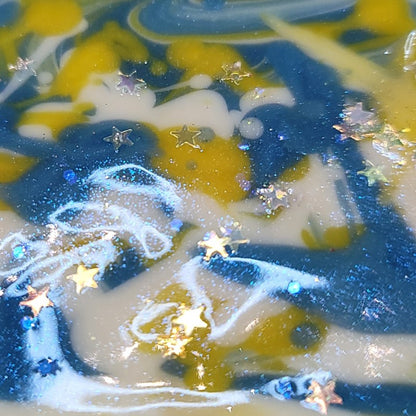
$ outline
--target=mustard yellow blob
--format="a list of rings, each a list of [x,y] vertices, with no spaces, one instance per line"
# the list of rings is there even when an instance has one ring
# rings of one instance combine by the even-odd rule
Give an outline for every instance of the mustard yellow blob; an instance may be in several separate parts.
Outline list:
[[[355,6],[353,15],[349,21],[352,25],[369,30],[378,35],[400,35],[408,32],[414,29],[414,21],[411,17],[411,12],[409,3],[405,0],[359,0]]]
[[[304,353],[306,349],[310,352],[316,351],[319,348],[320,342],[326,335],[327,328],[325,322],[318,318],[309,316],[302,310],[294,306],[290,306],[287,310],[277,315],[268,318],[252,332],[248,339],[244,343],[242,348],[254,352],[259,355],[273,356],[278,355],[283,357],[286,356],[295,355]],[[306,324],[311,324],[317,329],[318,335],[316,341],[307,348],[305,348],[295,345],[291,336],[293,331],[300,326]]]
[[[209,325],[205,328],[195,328],[191,335],[191,339],[180,356],[172,355],[169,359],[175,359],[179,365],[183,365],[184,375],[184,383],[189,388],[202,391],[224,391],[230,388],[237,373],[241,373],[246,368],[253,364],[257,370],[272,371],[282,371],[287,369],[284,359],[290,356],[302,355],[306,352],[316,352],[327,334],[327,328],[325,322],[314,316],[308,315],[300,309],[291,306],[281,313],[270,317],[260,322],[244,341],[236,345],[222,345],[213,340],[209,339],[211,328],[205,316],[201,313],[201,319]],[[168,302],[179,304],[192,305],[190,293],[179,284],[167,286],[151,300],[156,304],[164,304]],[[166,334],[168,322],[177,314],[177,306],[173,305],[163,315],[136,329],[144,333]],[[151,343],[139,342],[138,349],[143,352],[163,355],[163,351],[157,348],[157,342]],[[212,299],[214,312],[223,306],[220,298]],[[296,337],[306,325],[308,328],[306,337]]]
[[[51,130],[52,138],[57,138],[63,129],[71,125],[87,122],[88,118],[85,114],[85,112],[93,108],[92,106],[87,104],[88,105],[76,105],[72,111],[28,111],[23,114],[19,122],[19,126],[30,125],[41,125],[46,126]]]
[[[76,2],[71,0],[32,0],[26,2],[26,6],[23,10],[23,15],[20,22],[17,23],[23,31],[43,36],[51,36],[63,34],[69,31],[78,25],[82,19],[82,10]]]
[[[75,28],[82,21],[82,10],[75,0],[27,0],[21,2],[21,9],[19,18],[12,26],[8,27],[0,28],[0,49],[4,55],[5,63],[14,64],[18,55],[17,51],[20,42],[26,35],[36,35],[44,37],[62,35]]]
[[[268,81],[253,71],[238,52],[233,48],[227,45],[217,44],[208,44],[190,37],[190,38],[175,42],[170,45],[166,54],[168,62],[172,65],[185,71],[182,80],[187,80],[196,75],[201,74],[206,74],[215,80],[221,79],[225,74],[223,69],[223,65],[231,65],[237,62],[241,62],[241,68],[242,72],[248,72],[252,76],[242,79],[239,85],[227,82],[234,90],[244,92],[256,88],[262,88],[276,85]]]
[[[137,62],[145,61],[148,57],[148,51],[139,40],[128,31],[120,27],[117,23],[110,22],[105,25],[103,29],[89,38],[79,43],[72,52],[53,82],[48,93],[39,97],[44,100],[55,95],[69,97],[75,102],[82,89],[90,83],[95,82],[94,75],[111,73],[119,69],[122,60]],[[42,125],[49,127],[55,138],[65,128],[71,125],[86,122],[87,118],[85,112],[93,109],[92,104],[86,103],[76,104],[71,111],[30,112],[30,110],[22,115],[19,125],[29,124]]]
[[[148,52],[141,42],[128,31],[120,27],[117,23],[109,22],[104,27],[102,31],[92,36],[78,45],[77,46],[55,79],[48,95],[58,95],[69,96],[74,100],[82,89],[91,81],[94,74],[101,74],[114,72],[119,68],[122,60],[127,60],[135,62],[145,61],[148,57]]]
[[[161,76],[167,72],[168,68],[167,64],[163,61],[159,60],[152,60],[150,67],[150,70],[153,75],[157,76]]]
[[[357,224],[352,227],[345,226],[335,227],[329,227],[323,231],[318,236],[305,229],[301,230],[301,236],[304,243],[309,249],[319,249],[334,250],[346,248],[350,245],[353,239],[363,234],[365,230],[365,226],[362,224]]]
[[[250,178],[250,163],[247,155],[238,148],[235,140],[225,140],[216,136],[212,141],[200,144],[201,149],[196,149],[186,144],[178,148],[176,146],[177,140],[168,132],[180,130],[180,125],[170,129],[157,132],[159,149],[152,159],[152,165],[156,168],[182,184],[190,191],[197,190],[209,195],[222,202],[228,202],[240,200],[246,196],[246,192],[241,188],[237,179],[242,173],[246,178]]]
[[[18,179],[32,167],[36,164],[37,159],[24,156],[5,154],[0,154],[0,183],[7,183],[16,181]]]

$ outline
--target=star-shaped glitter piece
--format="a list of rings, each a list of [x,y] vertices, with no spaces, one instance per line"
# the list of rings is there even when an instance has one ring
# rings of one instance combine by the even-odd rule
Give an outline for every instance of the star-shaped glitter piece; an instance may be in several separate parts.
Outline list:
[[[187,337],[181,330],[179,326],[177,327],[173,327],[171,333],[168,335],[162,335],[158,337],[156,348],[163,352],[164,357],[176,356],[182,358],[186,356],[186,345],[192,341],[193,337]]]
[[[8,68],[11,71],[21,72],[26,71],[31,71],[33,75],[36,75],[36,71],[32,68],[31,64],[35,63],[34,62],[34,61],[28,58],[22,59],[24,58],[18,57],[16,62],[14,65],[9,63]]]
[[[237,252],[239,245],[249,243],[249,239],[244,239],[241,232],[242,226],[238,221],[230,221],[219,227],[223,237],[228,237],[230,240],[227,245],[229,246],[233,254]]]
[[[366,168],[363,170],[356,172],[360,175],[366,176],[368,183],[369,186],[373,186],[375,183],[380,182],[388,183],[389,181],[384,175],[380,167],[375,166],[373,163],[367,160],[366,163]]]
[[[308,405],[312,405],[313,409],[318,411],[322,414],[326,415],[330,404],[343,404],[343,399],[334,392],[335,386],[335,381],[331,380],[324,386],[323,386],[313,379],[310,384],[309,389],[312,392],[305,398],[304,403]]]
[[[367,123],[375,118],[375,114],[372,112],[363,110],[363,103],[359,102],[352,105],[348,105],[344,107],[343,113],[343,121],[350,125],[360,124],[361,125]]]
[[[251,77],[253,75],[250,73],[242,70],[242,66],[241,61],[237,61],[230,65],[231,64],[226,64],[222,65],[222,68],[225,74],[220,80],[223,81],[229,81],[235,85],[239,85],[241,81],[245,78]]]
[[[170,135],[171,135],[177,139],[176,148],[178,148],[186,144],[194,148],[200,149],[199,143],[198,145],[195,140],[198,136],[202,135],[201,134],[201,130],[199,130],[193,131],[188,129],[187,125],[184,125],[181,130],[177,131],[170,131]]]
[[[136,95],[140,95],[143,90],[147,88],[147,83],[142,79],[134,77],[136,70],[127,75],[119,71],[119,81],[115,88],[123,94]]]
[[[34,317],[38,316],[43,307],[53,307],[54,303],[47,297],[49,291],[49,287],[47,286],[38,291],[29,285],[27,288],[28,292],[28,298],[24,300],[19,303],[20,306],[26,306],[31,308]]]
[[[215,231],[211,231],[208,235],[208,238],[198,242],[198,247],[206,249],[206,254],[205,252],[204,260],[209,261],[214,254],[218,254],[225,258],[229,256],[225,248],[231,241],[230,237],[219,237]]]
[[[195,309],[189,309],[184,305],[180,306],[181,314],[179,317],[172,319],[172,323],[181,327],[184,332],[186,336],[190,336],[196,328],[205,328],[209,325],[201,319],[201,315],[205,308],[201,306]]]
[[[79,295],[83,289],[88,287],[92,288],[96,288],[98,287],[97,283],[94,278],[100,270],[97,268],[93,268],[89,269],[85,268],[81,263],[77,268],[77,272],[66,277],[66,278],[75,282],[76,284],[76,291]]]
[[[40,360],[37,364],[36,372],[37,372],[42,376],[40,377],[45,377],[50,374],[55,375],[57,371],[61,371],[61,369],[59,365],[57,360],[52,360],[49,356],[48,358]]]
[[[378,140],[384,143],[386,148],[389,150],[394,147],[402,146],[404,145],[403,141],[403,135],[392,126],[389,124],[384,124],[382,131],[378,132],[374,134],[374,139]]]
[[[356,141],[361,141],[369,137],[371,137],[374,135],[371,133],[365,133],[361,132],[359,128],[357,126],[353,126],[343,123],[342,124],[338,124],[331,126],[336,130],[341,133],[340,136],[340,140],[343,141],[348,139],[352,139]]]
[[[117,127],[113,126],[112,129],[112,134],[113,135],[102,138],[106,142],[113,143],[114,149],[116,153],[118,152],[120,147],[123,145],[131,146],[134,144],[128,137],[128,136],[132,131],[132,129],[128,129],[123,131],[120,131]]]
[[[277,210],[280,206],[285,208],[289,207],[288,198],[289,192],[275,185],[271,184],[268,186],[263,188],[259,188],[255,191],[261,201],[267,214],[270,214]]]

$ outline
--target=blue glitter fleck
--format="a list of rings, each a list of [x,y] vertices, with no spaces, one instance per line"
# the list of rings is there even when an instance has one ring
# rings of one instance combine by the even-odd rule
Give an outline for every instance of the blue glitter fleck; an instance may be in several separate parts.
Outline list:
[[[281,395],[287,400],[291,398],[293,394],[293,388],[289,377],[282,377],[282,378],[278,380],[278,383],[275,387],[276,392]]]
[[[287,290],[291,295],[297,294],[301,291],[301,287],[300,283],[296,281],[293,281],[288,284]]]
[[[183,222],[181,220],[177,219],[173,219],[170,223],[170,228],[178,232],[180,231],[183,225]]]
[[[239,149],[243,151],[246,151],[250,149],[250,147],[248,143],[240,143],[238,146]]]
[[[20,259],[24,257],[27,250],[27,246],[25,245],[19,245],[13,248],[13,257],[16,259]]]
[[[25,316],[20,320],[20,324],[25,331],[29,331],[29,330],[37,327],[38,325],[38,319],[27,316]]]
[[[63,173],[63,178],[70,184],[75,184],[77,180],[77,176],[76,174],[73,170],[69,169],[70,170],[65,170]]]

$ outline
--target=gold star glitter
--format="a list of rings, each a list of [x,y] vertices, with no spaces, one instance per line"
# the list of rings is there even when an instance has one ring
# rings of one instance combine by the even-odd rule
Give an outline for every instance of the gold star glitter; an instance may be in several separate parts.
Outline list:
[[[335,386],[335,381],[333,380],[329,381],[325,386],[320,385],[317,381],[313,380],[310,385],[309,389],[312,393],[303,401],[311,404],[322,414],[327,414],[328,408],[330,404],[343,404],[343,399],[334,392]]]
[[[76,290],[77,294],[80,294],[83,288],[89,287],[93,288],[97,288],[98,286],[94,278],[100,270],[97,268],[86,269],[83,265],[79,265],[76,273],[68,276],[66,278],[71,280],[76,283]]]
[[[225,73],[225,75],[219,80],[224,81],[229,81],[235,85],[239,85],[241,81],[245,78],[253,76],[252,75],[252,74],[248,72],[242,70],[242,66],[241,61],[236,61],[238,62],[234,62],[232,65],[226,64],[222,65],[222,68]]]
[[[228,257],[228,254],[225,248],[231,241],[230,237],[219,237],[215,231],[211,231],[209,234],[209,238],[198,242],[198,247],[204,248],[206,249],[206,253],[203,260],[209,261],[213,255],[217,253],[223,257]]]
[[[156,347],[163,352],[163,357],[174,356],[180,357],[182,358],[186,356],[186,350],[185,346],[194,338],[185,336],[179,327],[173,327],[171,333],[168,335],[163,335],[159,336]]]
[[[32,309],[32,314],[33,312],[34,317],[38,316],[43,307],[50,307],[54,306],[53,302],[47,297],[49,290],[48,286],[38,291],[29,285],[27,288],[28,292],[28,298],[24,300],[19,303],[20,306],[26,306]]]
[[[201,319],[201,315],[205,308],[201,306],[195,309],[189,309],[184,305],[180,306],[181,314],[179,317],[172,320],[173,324],[181,326],[186,336],[190,337],[195,328],[205,328],[209,325]]]
[[[201,134],[201,130],[199,130],[193,131],[188,129],[187,125],[184,125],[181,130],[177,131],[170,131],[170,134],[177,139],[176,148],[178,148],[186,144],[194,148],[196,148],[200,149],[200,147],[195,141],[196,138]]]
[[[370,161],[366,161],[366,168],[363,170],[356,172],[359,174],[367,177],[369,187],[373,185],[377,182],[381,182],[388,183],[388,179],[386,178],[382,172],[381,168],[376,166],[371,162]]]

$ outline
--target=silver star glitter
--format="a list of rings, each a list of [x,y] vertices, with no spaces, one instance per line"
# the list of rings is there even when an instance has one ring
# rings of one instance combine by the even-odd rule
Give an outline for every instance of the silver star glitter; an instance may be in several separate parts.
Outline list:
[[[118,152],[120,147],[123,145],[131,146],[134,144],[128,137],[128,136],[132,131],[132,129],[128,129],[123,131],[120,131],[117,127],[113,126],[112,130],[112,134],[113,135],[102,138],[106,142],[113,143],[114,148],[115,152]]]
[[[266,214],[270,215],[280,207],[284,207],[285,208],[289,207],[288,197],[292,191],[281,188],[277,185],[271,184],[268,186],[263,188],[259,188],[255,191],[261,201],[264,208]]]
[[[34,62],[34,61],[28,58],[24,58],[18,57],[16,62],[14,65],[9,63],[8,68],[11,72],[12,71],[18,72],[31,71],[33,75],[36,75],[36,71],[31,66]]]
[[[225,238],[229,238],[228,244],[226,244],[230,247],[232,254],[236,253],[240,245],[249,243],[249,240],[243,237],[241,232],[242,226],[239,222],[229,219],[224,222],[224,224],[219,227],[220,231]]]

